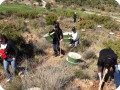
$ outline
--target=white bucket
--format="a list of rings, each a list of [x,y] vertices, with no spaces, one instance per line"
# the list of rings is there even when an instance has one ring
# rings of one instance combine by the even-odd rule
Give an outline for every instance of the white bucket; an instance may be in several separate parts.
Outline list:
[[[81,57],[82,56],[77,53],[73,52],[69,52],[68,55],[70,57],[76,59],[80,59]]]
[[[81,55],[80,55],[77,53],[73,52],[69,52],[68,54],[67,61],[72,64],[77,64],[80,59],[81,59]]]
[[[120,85],[119,87],[115,90],[120,90]]]

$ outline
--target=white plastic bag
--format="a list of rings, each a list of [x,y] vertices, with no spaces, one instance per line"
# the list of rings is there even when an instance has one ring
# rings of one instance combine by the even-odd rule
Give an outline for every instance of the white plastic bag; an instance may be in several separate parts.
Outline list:
[[[115,90],[120,90],[120,85],[119,87]]]
[[[115,71],[120,71],[120,65],[115,65]]]

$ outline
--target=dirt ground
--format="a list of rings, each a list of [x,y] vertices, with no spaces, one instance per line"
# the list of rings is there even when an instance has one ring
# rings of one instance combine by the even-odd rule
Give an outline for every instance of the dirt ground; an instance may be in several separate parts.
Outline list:
[[[99,85],[99,81],[93,80],[87,80],[83,79],[85,80],[76,79],[74,80],[68,84],[68,87],[73,87],[78,89],[76,90],[98,90]],[[115,90],[115,86],[113,85],[110,84],[112,83],[106,83],[103,88],[102,90]]]

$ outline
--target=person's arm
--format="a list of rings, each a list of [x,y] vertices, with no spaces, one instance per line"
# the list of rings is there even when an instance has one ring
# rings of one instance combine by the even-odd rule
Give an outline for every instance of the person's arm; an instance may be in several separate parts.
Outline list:
[[[100,66],[98,66],[98,76],[101,83],[102,77],[102,67]]]
[[[53,28],[50,32],[49,30],[49,34],[54,32],[54,30]]]

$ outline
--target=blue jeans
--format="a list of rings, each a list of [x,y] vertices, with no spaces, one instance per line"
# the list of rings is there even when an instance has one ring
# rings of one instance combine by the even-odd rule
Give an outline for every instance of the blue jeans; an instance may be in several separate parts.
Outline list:
[[[54,43],[53,46],[54,54],[58,54],[58,49],[59,47],[58,42]]]
[[[116,86],[117,89],[120,85],[120,72],[119,71],[115,71],[114,73],[114,77]]]
[[[14,73],[16,72],[16,60],[12,60],[12,58],[8,58],[7,60],[3,60],[3,65],[5,72],[7,75],[8,79],[11,79],[12,76],[9,70],[9,64],[11,63],[12,68]]]

